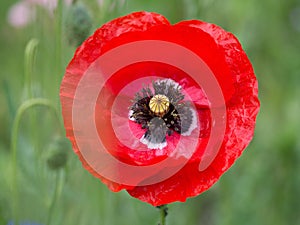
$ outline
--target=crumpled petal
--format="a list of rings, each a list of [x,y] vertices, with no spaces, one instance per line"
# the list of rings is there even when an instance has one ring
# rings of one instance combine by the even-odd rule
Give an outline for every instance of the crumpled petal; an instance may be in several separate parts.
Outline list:
[[[84,159],[79,150],[75,140],[72,122],[72,109],[76,88],[81,78],[90,65],[101,55],[105,52],[104,49],[107,43],[114,38],[126,33],[136,31],[144,31],[150,28],[150,27],[162,24],[170,24],[163,16],[155,13],[141,12],[136,12],[124,17],[116,19],[105,24],[100,28],[79,47],[77,49],[72,60],[69,64],[61,84],[60,93],[62,112],[64,119],[64,123],[66,131],[66,135],[71,141],[74,151],[79,157],[85,168],[95,176],[99,178],[108,185],[111,190],[118,191],[127,186],[117,184],[109,181],[108,181],[97,173],[94,169],[89,166]]]
[[[178,24],[179,25],[193,27],[204,31],[211,35],[220,48],[224,51],[225,58],[227,65],[230,70],[232,79],[234,83],[235,91],[230,100],[226,102],[227,114],[227,124],[225,136],[222,146],[217,156],[211,165],[205,171],[199,172],[197,163],[189,163],[175,175],[169,179],[161,183],[144,187],[136,187],[132,190],[128,191],[132,196],[140,199],[154,205],[160,205],[169,203],[176,199],[179,201],[185,201],[187,197],[195,196],[210,188],[219,178],[234,162],[240,155],[252,139],[255,126],[256,116],[259,110],[258,89],[257,81],[253,69],[249,60],[237,39],[232,34],[227,32],[218,26],[200,21],[185,21]]]
[[[234,36],[215,25],[199,21],[184,21],[172,26],[162,15],[145,12],[137,12],[114,20],[102,26],[76,50],[74,57],[68,66],[62,82],[60,94],[65,127],[67,136],[72,143],[74,151],[79,157],[86,169],[105,183],[112,191],[127,190],[132,196],[156,206],[176,201],[184,201],[189,197],[196,196],[211,187],[219,178],[234,162],[240,155],[252,138],[254,130],[256,116],[259,109],[257,82],[250,62],[238,41]],[[72,119],[72,112],[76,89],[79,82],[91,64],[103,54],[116,47],[131,42],[142,40],[160,40],[174,43],[190,50],[200,57],[212,71],[223,93],[227,114],[226,129],[221,148],[212,163],[203,171],[199,171],[199,165],[205,152],[212,125],[210,109],[210,101],[200,86],[184,72],[164,63],[148,62],[139,63],[123,68],[111,76],[100,93],[96,103],[95,116],[98,131],[107,149],[115,158],[132,165],[143,166],[157,163],[168,157],[180,157],[172,152],[177,144],[180,135],[176,134],[167,137],[168,146],[161,150],[145,151],[135,151],[119,141],[110,121],[113,116],[120,131],[119,138],[126,139],[127,133],[122,130],[130,129],[133,135],[138,138],[142,135],[142,131],[136,123],[128,120],[129,127],[125,126],[124,119],[128,116],[121,111],[112,111],[114,100],[118,96],[120,102],[126,102],[134,97],[127,93],[119,94],[127,84],[139,78],[147,76],[170,78],[179,83],[190,98],[196,109],[200,128],[197,147],[187,164],[174,175],[166,180],[150,185],[142,186],[138,184],[131,186],[116,183],[104,178],[93,169],[85,160],[80,151],[75,140]],[[178,153],[182,156],[189,156],[189,149],[183,149]],[[190,137],[180,137],[188,144]],[[131,142],[130,146],[139,145],[139,142]],[[190,67],[195,66],[190,63]],[[105,126],[105,130],[100,128]]]

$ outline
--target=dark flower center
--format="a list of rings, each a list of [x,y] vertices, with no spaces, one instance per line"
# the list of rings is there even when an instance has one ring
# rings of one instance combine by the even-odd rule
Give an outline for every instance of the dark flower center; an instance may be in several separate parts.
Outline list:
[[[140,92],[136,93],[132,106],[130,108],[130,119],[139,124],[141,124],[141,127],[147,130],[141,140],[142,143],[146,144],[149,148],[154,149],[160,148],[161,149],[167,145],[166,140],[166,135],[172,135],[174,131],[185,136],[189,136],[191,132],[196,126],[196,114],[188,102],[184,101],[184,96],[181,91],[181,86],[169,78],[165,80],[159,80],[152,83],[153,88],[147,87],[142,88]]]

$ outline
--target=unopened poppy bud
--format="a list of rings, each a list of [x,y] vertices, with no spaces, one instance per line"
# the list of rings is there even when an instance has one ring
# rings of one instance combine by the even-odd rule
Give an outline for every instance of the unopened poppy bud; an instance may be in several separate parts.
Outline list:
[[[67,14],[66,21],[66,32],[67,38],[70,44],[73,45],[78,46],[89,36],[92,26],[92,19],[88,10],[84,5],[79,3],[76,3],[71,5]]]
[[[57,138],[51,143],[48,150],[47,159],[47,164],[49,168],[53,170],[57,170],[65,166],[65,165],[67,161],[67,154],[71,146],[69,142],[66,138]]]

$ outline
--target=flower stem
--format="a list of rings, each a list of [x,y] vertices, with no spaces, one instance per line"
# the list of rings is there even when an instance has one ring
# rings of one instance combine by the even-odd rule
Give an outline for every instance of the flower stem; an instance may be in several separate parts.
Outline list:
[[[12,185],[12,191],[13,197],[12,195],[13,203],[13,209],[15,221],[14,225],[15,224],[19,224],[19,195],[17,187],[18,183],[17,175],[18,177],[17,168],[17,145],[18,133],[21,119],[23,115],[26,111],[32,107],[37,106],[45,106],[54,111],[55,115],[59,122],[59,114],[55,106],[48,99],[40,98],[36,98],[34,99],[30,99],[22,103],[18,109],[17,112],[16,116],[13,122],[12,128],[11,141],[12,165],[12,172],[13,176]]]
[[[156,207],[160,209],[160,223],[157,225],[166,225],[166,217],[168,214],[168,209],[167,205],[163,205]]]
[[[55,84],[59,84],[60,82],[63,65],[62,67],[62,44],[63,16],[63,0],[58,0],[57,3],[57,7],[55,13],[55,19],[56,17],[55,26],[55,57],[56,61],[55,62],[55,66],[57,69],[56,73],[59,75],[55,77]],[[60,88],[56,87],[55,86],[55,90],[57,90]]]
[[[27,43],[25,50],[24,59],[24,80],[25,100],[33,98],[34,94],[32,89],[34,69],[36,58],[37,53],[37,49],[39,42],[37,39],[33,38]],[[35,140],[39,140],[37,137],[37,132],[30,132],[34,145],[33,147],[35,152],[35,155],[38,156],[38,142]],[[29,116],[30,125],[32,128],[37,127],[37,123],[36,119],[37,115],[36,112],[32,112]],[[39,162],[35,159],[35,163]]]
[[[31,97],[32,99],[32,86],[31,88],[32,81],[32,77],[34,65],[35,60],[36,56],[37,47],[39,42],[38,40],[33,38],[33,39],[30,40],[26,46],[24,60],[25,58],[24,69],[24,75],[25,81],[24,83],[26,91],[27,96],[26,97],[30,99]]]
[[[50,225],[51,223],[51,219],[54,211],[54,207],[56,203],[56,202],[59,198],[60,192],[61,192],[61,188],[60,188],[62,185],[61,171],[57,171],[55,175],[55,184],[54,189],[53,196],[50,203],[48,215],[46,225]]]

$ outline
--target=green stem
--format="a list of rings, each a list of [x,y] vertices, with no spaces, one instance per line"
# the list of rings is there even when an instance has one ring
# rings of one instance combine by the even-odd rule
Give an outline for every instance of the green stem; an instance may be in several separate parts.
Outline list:
[[[37,39],[33,38],[27,44],[25,49],[24,60],[24,81],[25,99],[29,99],[33,98],[33,92],[32,88],[33,80],[32,78],[34,73],[34,67],[36,58],[37,48],[39,42]],[[31,127],[37,127],[37,123],[36,119],[37,115],[36,112],[32,112],[29,117],[29,122]],[[32,140],[37,140],[38,140],[37,136],[37,132],[30,132]],[[35,155],[38,156],[38,143],[35,141],[32,143],[34,143]],[[39,162],[35,159],[35,163]]]
[[[36,56],[37,47],[39,42],[37,39],[31,39],[26,46],[25,50],[24,63],[24,77],[25,81],[24,82],[25,88],[27,92],[27,98],[32,98],[32,86],[31,88],[32,81],[32,77],[34,65],[35,60]]]
[[[159,225],[166,225],[166,217],[168,214],[168,209],[167,205],[163,205],[156,207],[160,209],[160,221]]]
[[[56,46],[55,50],[56,60],[56,65],[55,65],[58,70],[58,75],[62,70],[62,38],[63,20],[63,2],[62,0],[58,0],[57,5],[55,18],[56,18],[55,28]],[[58,79],[56,83],[60,83]],[[59,79],[61,78],[59,77],[58,77]]]
[[[56,108],[49,100],[42,98],[37,98],[33,99],[30,99],[21,104],[17,111],[16,116],[13,122],[12,128],[11,141],[12,165],[13,180],[12,181],[12,191],[13,207],[15,222],[16,225],[19,223],[19,205],[18,207],[19,199],[19,195],[17,187],[18,183],[17,175],[17,145],[18,133],[21,119],[23,115],[26,111],[32,107],[37,106],[45,106],[52,110],[54,110],[53,111],[59,122],[59,114]]]
[[[55,175],[55,183],[53,195],[51,201],[49,208],[49,211],[47,219],[46,225],[50,225],[51,224],[51,220],[54,210],[54,209],[56,202],[59,198],[62,188],[61,189],[62,183],[61,172],[59,171],[57,171]]]
[[[64,5],[63,0],[58,0],[57,3],[57,7],[55,13],[55,19],[56,17],[55,24],[55,59],[54,64],[56,76],[54,76],[54,85],[53,90],[55,91],[55,96],[57,96],[56,93],[60,92],[59,91],[59,87],[63,73],[64,69],[63,64],[63,53],[62,49],[63,45],[63,9]],[[56,102],[57,108],[60,105],[59,100]]]

